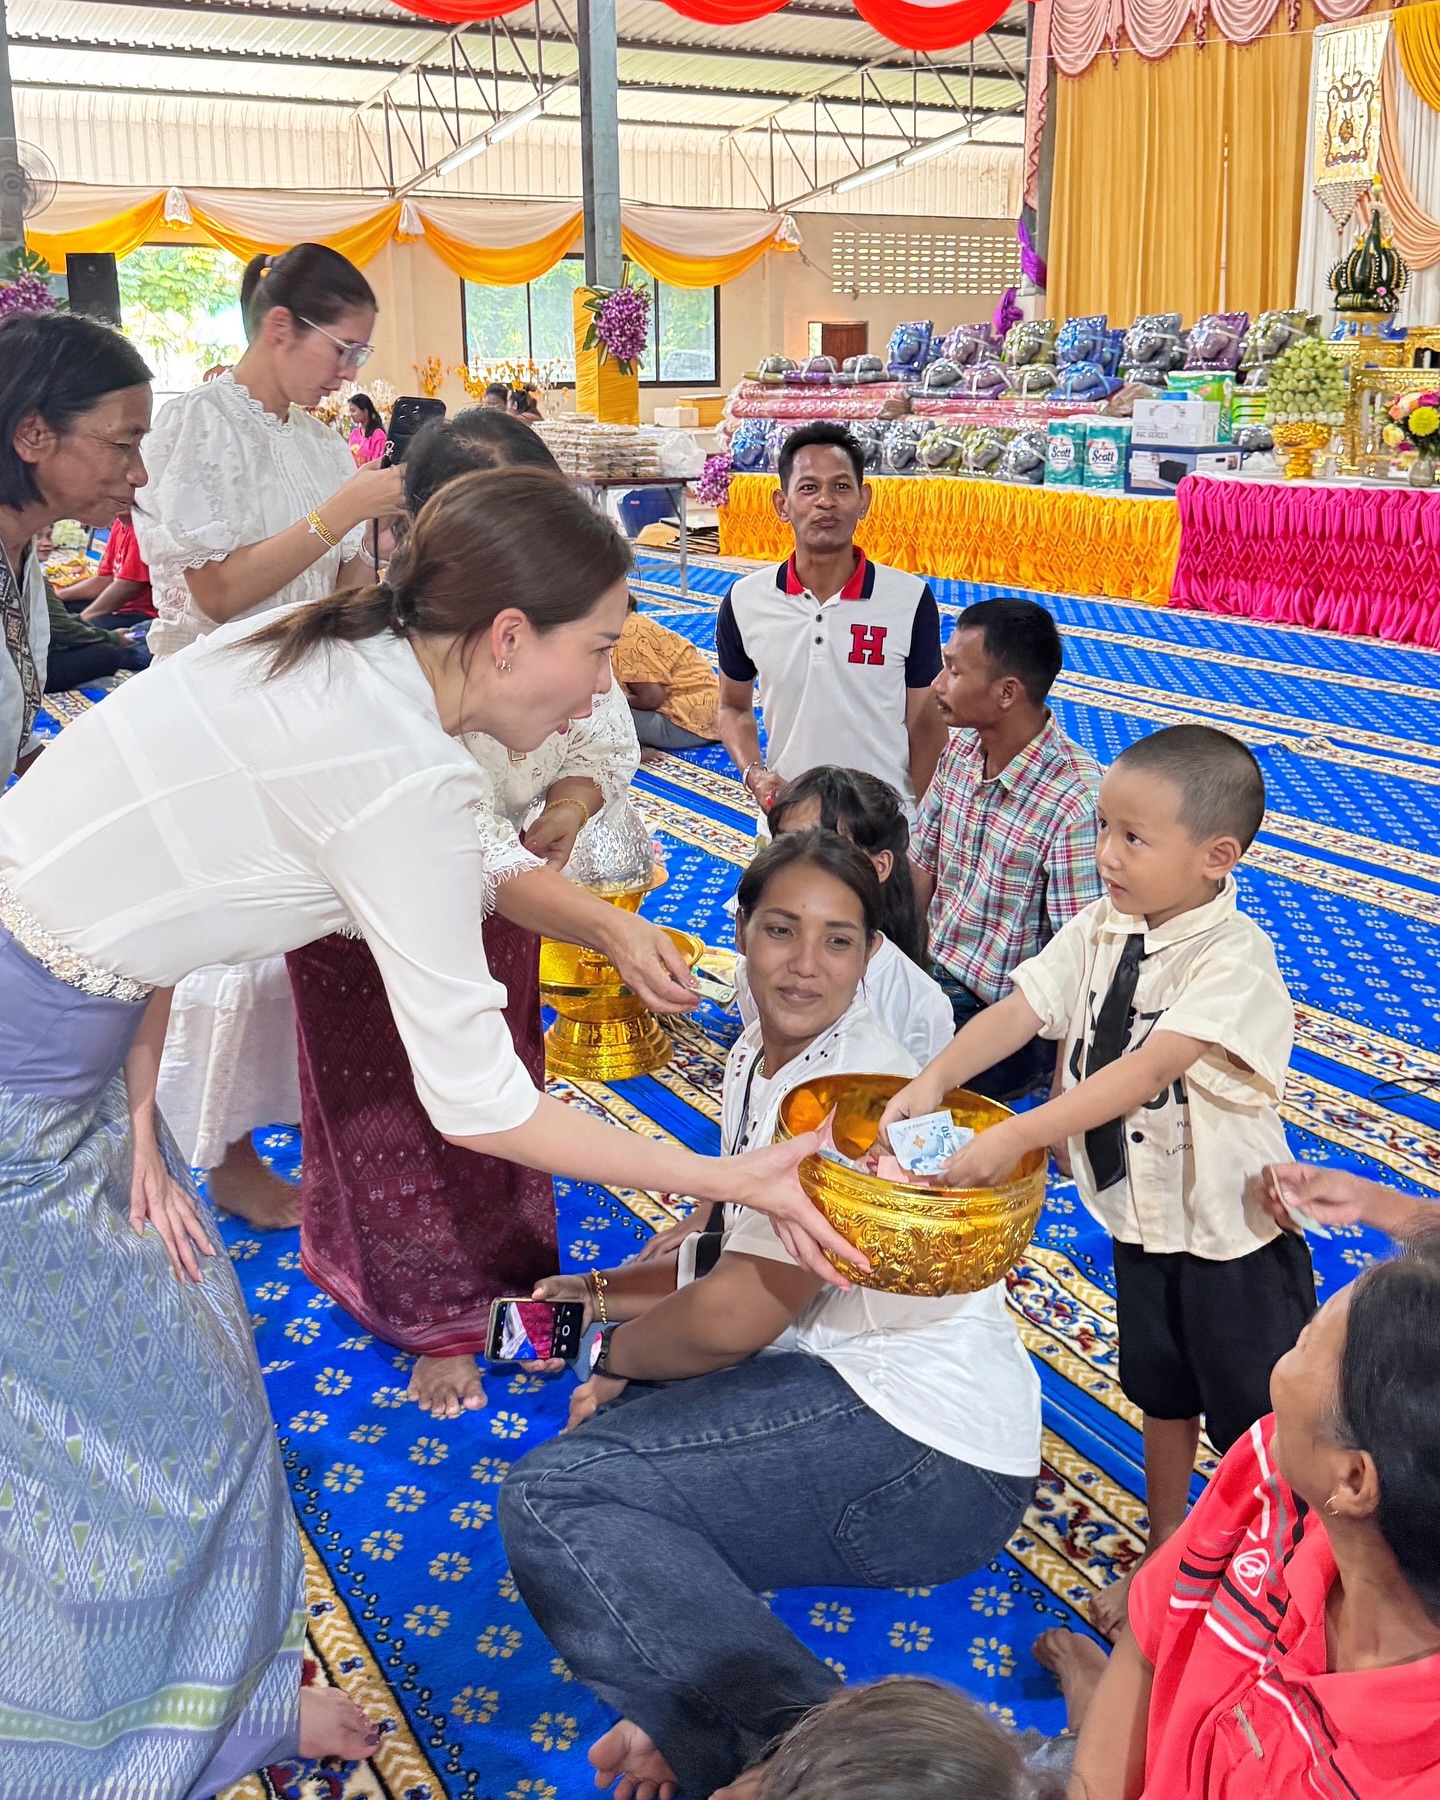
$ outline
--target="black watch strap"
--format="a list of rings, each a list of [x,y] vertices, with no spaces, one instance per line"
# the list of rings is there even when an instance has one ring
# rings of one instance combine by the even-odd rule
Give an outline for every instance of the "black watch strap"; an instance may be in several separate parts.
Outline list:
[[[615,1332],[619,1328],[617,1323],[611,1323],[604,1327],[598,1337],[590,1368],[590,1375],[610,1376],[611,1372],[608,1365],[611,1341]]]

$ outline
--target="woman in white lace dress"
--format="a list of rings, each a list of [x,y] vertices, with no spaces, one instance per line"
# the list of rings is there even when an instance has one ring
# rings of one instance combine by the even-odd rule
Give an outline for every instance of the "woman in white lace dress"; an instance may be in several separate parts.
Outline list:
[[[250,346],[233,371],[175,398],[163,409],[145,447],[150,479],[134,503],[137,534],[151,574],[158,617],[148,642],[160,662],[223,623],[358,584],[364,522],[400,510],[400,472],[371,465],[357,472],[343,440],[304,411],[354,375],[368,355],[377,307],[370,285],[348,260],[320,245],[302,244],[278,257],[256,257],[245,270],[240,297]],[[298,1223],[298,1196],[259,1162],[249,1135],[258,1126],[301,1118],[293,1008],[284,960],[199,969],[175,993],[159,1088],[161,1108],[190,1164],[209,1171],[210,1194],[217,1204],[260,1227]]]

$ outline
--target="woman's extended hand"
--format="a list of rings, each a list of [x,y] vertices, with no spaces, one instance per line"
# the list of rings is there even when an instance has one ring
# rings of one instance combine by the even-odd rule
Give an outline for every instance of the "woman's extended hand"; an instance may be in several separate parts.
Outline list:
[[[1257,1195],[1269,1215],[1284,1229],[1298,1234],[1306,1221],[1322,1228],[1355,1223],[1365,1224],[1396,1238],[1439,1216],[1431,1203],[1338,1169],[1297,1162],[1267,1166]]]
[[[891,1148],[888,1133],[890,1124],[912,1117],[920,1117],[940,1109],[945,1089],[922,1072],[894,1095],[885,1108],[880,1120],[877,1143],[887,1150]]]
[[[547,805],[523,833],[520,840],[524,848],[556,870],[562,870],[570,858],[578,835],[588,821],[586,810],[578,800],[567,799]]]
[[[636,915],[611,908],[617,916],[607,933],[606,953],[628,987],[652,1010],[658,1013],[671,1014],[692,1010],[699,1002],[699,994],[685,959],[666,931]]]
[[[400,465],[386,468],[377,463],[366,464],[349,477],[320,511],[329,524],[331,510],[348,518],[336,535],[344,535],[363,522],[391,517],[405,511],[404,472]]]
[[[769,1145],[720,1162],[733,1173],[733,1187],[727,1199],[768,1215],[780,1239],[795,1262],[840,1289],[851,1287],[849,1279],[827,1260],[826,1252],[862,1270],[869,1270],[869,1260],[845,1240],[810,1202],[799,1182],[797,1171],[800,1161],[819,1150],[820,1133],[811,1132],[782,1143]]]
[[[199,1284],[204,1274],[196,1253],[208,1257],[216,1254],[192,1198],[170,1176],[152,1136],[147,1143],[137,1132],[132,1167],[130,1222],[137,1235],[143,1235],[147,1221],[153,1225],[165,1246],[177,1279],[183,1284],[188,1279]]]

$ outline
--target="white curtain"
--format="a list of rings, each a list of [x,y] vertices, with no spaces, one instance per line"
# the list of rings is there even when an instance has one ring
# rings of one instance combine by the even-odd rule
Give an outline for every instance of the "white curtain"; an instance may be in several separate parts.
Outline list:
[[[1348,253],[1362,231],[1354,215],[1341,236],[1320,201],[1308,190],[1303,205],[1295,304],[1322,314],[1327,328],[1333,323],[1333,295],[1327,283],[1332,264]],[[1397,65],[1395,86],[1400,144],[1412,192],[1424,211],[1440,217],[1440,114],[1424,104]],[[1400,325],[1440,325],[1440,267],[1439,263],[1427,270],[1413,270],[1397,316]],[[1314,63],[1305,165],[1307,172],[1314,167]]]

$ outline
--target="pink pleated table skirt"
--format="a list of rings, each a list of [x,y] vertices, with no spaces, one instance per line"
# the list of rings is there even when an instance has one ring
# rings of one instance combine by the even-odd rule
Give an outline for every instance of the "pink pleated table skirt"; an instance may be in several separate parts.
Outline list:
[[[1170,604],[1440,649],[1440,490],[1332,487],[1306,483],[1264,482],[1188,477],[1178,487],[1182,536]]]

